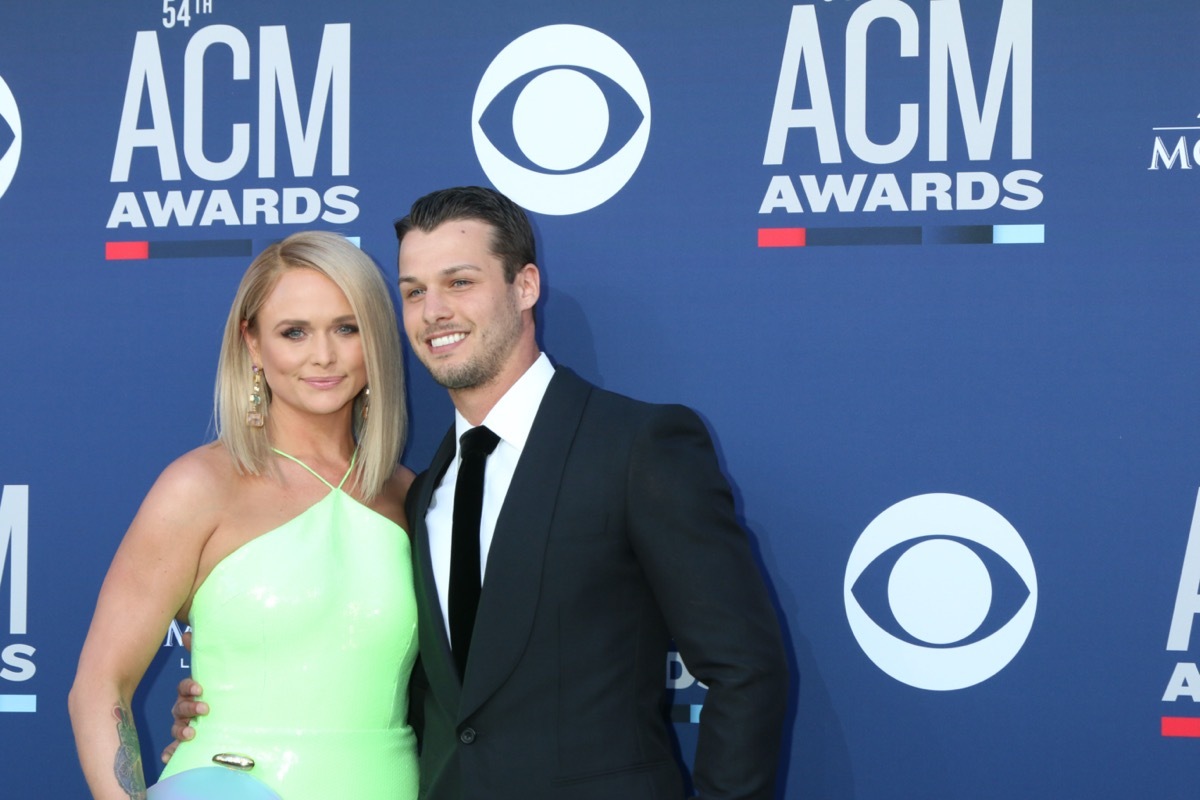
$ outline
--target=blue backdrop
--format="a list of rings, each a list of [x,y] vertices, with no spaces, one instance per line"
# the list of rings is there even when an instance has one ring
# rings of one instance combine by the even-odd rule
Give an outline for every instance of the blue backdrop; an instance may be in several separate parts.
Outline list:
[[[1200,6],[1193,1],[907,0],[587,2],[449,3],[161,0],[92,5],[49,0],[0,8],[0,313],[6,353],[0,376],[0,777],[6,796],[83,797],[64,703],[96,593],[121,535],[160,469],[210,436],[211,389],[222,321],[251,253],[297,229],[321,227],[355,237],[395,282],[393,220],[427,190],[472,182],[495,185],[534,212],[543,269],[542,337],[551,357],[611,390],[694,406],[709,423],[783,620],[796,678],[779,797],[820,799],[1192,796],[1200,736],[1200,646],[1190,635],[1200,604],[1200,533],[1191,534],[1200,473],[1196,210],[1200,183]],[[170,631],[136,704],[148,757],[166,744],[170,698],[187,660]],[[412,431],[404,462],[420,470],[452,419],[449,400],[414,361],[409,372]],[[664,666],[687,759],[705,691],[677,661]]]

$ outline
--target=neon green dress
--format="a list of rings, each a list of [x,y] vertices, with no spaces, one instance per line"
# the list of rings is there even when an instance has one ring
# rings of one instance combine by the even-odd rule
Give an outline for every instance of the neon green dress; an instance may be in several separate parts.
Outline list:
[[[409,676],[417,653],[416,614],[408,536],[398,525],[356,501],[342,489],[350,472],[334,487],[297,459],[277,451],[307,469],[330,488],[329,494],[292,520],[248,542],[220,561],[195,593],[188,620],[193,627],[192,674],[203,687],[211,713],[195,721],[195,738],[180,745],[163,774],[164,778],[189,768],[211,766],[214,754],[234,753],[255,759],[250,772],[286,800],[326,800],[345,797],[357,800],[413,800],[417,797],[418,772],[415,736],[407,722]]]

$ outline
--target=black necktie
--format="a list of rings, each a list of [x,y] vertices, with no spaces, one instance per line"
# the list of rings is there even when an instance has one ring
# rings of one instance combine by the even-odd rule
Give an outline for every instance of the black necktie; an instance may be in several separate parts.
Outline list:
[[[499,437],[486,427],[478,426],[464,433],[460,442],[461,462],[456,482],[453,511],[449,603],[449,620],[452,648],[460,677],[464,677],[481,586],[480,551],[480,527],[486,460],[499,441]]]

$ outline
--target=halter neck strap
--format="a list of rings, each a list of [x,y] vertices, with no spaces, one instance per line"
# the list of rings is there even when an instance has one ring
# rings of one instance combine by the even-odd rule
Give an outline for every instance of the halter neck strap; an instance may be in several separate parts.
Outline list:
[[[349,466],[344,476],[336,487],[324,478],[308,465],[299,459],[277,448],[271,448],[275,453],[288,459],[299,465],[309,472],[331,489],[341,490],[353,470],[356,463],[358,451],[357,445],[351,457]]]

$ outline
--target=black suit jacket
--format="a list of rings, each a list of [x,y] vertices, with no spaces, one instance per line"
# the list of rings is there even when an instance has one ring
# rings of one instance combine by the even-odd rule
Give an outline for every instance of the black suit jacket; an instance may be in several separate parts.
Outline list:
[[[597,388],[560,367],[543,399],[502,507],[487,562],[467,672],[461,683],[454,666],[431,567],[424,517],[434,489],[456,451],[453,427],[410,493],[424,697],[413,695],[422,706],[421,796],[430,800],[488,799],[659,800],[684,796],[664,714],[667,647],[672,636],[689,670],[708,687],[694,769],[695,790],[704,798],[772,798],[789,679],[778,625],[703,423],[688,408],[641,403]]]

